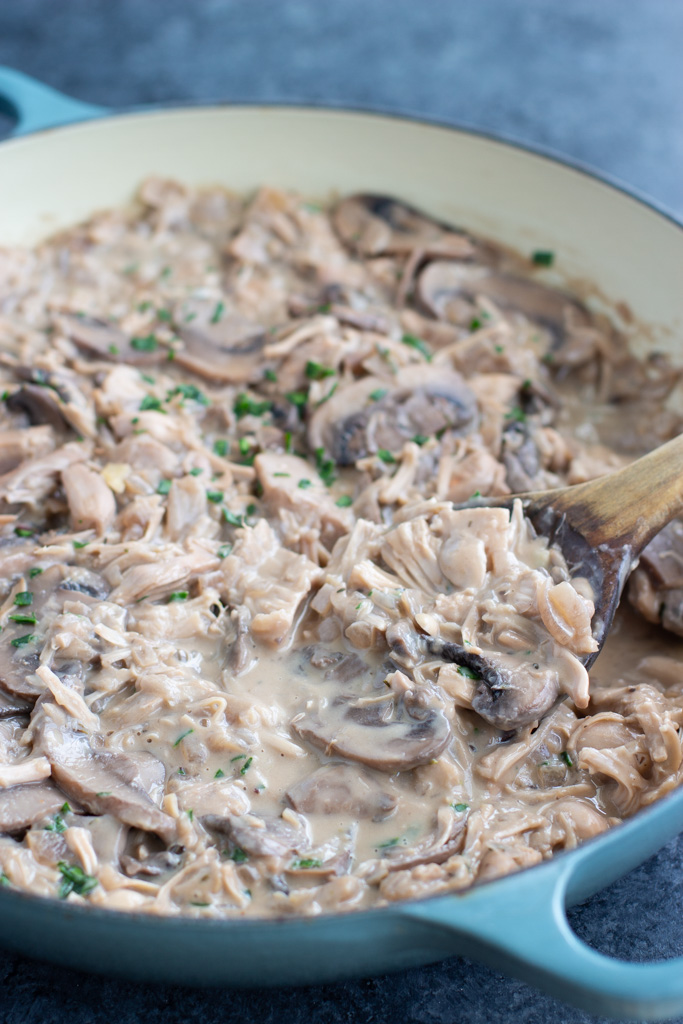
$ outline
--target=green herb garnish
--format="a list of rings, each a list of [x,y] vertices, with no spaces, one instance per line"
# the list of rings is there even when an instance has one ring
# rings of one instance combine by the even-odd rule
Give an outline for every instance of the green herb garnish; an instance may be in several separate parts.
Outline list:
[[[560,753],[560,757],[569,768],[573,767],[573,762],[571,757],[566,750]]]
[[[549,267],[553,265],[555,257],[555,253],[553,251],[545,250],[537,250],[532,253],[532,261],[535,265]]]
[[[33,634],[25,634],[25,635],[15,638],[11,640],[11,645],[17,648],[21,647],[38,640],[37,636]]]
[[[32,567],[29,572],[29,577],[34,578],[39,575],[44,571],[42,567]]]
[[[214,776],[215,779],[225,777],[225,774],[222,769],[219,768],[215,773]]]
[[[59,898],[64,899],[72,892],[85,896],[92,891],[97,885],[98,881],[95,877],[87,875],[78,865],[70,865],[63,861],[60,861],[57,866],[62,876],[62,881],[59,888]]]
[[[353,503],[353,498],[349,495],[342,495],[336,500],[335,505],[342,508],[351,506]]]
[[[239,760],[245,759],[247,755],[243,753],[234,756],[230,759],[232,764],[233,763]]]
[[[139,407],[140,411],[163,411],[162,407],[161,400],[151,395],[146,395],[142,400]]]
[[[523,423],[527,419],[526,415],[519,406],[514,406],[509,412],[505,414],[505,419],[508,421]]]
[[[32,605],[33,601],[33,594],[29,591],[24,591],[16,594],[13,602],[16,607],[26,607]]]
[[[130,341],[131,347],[138,351],[144,351],[148,352],[155,351],[158,347],[158,342],[156,337],[153,333],[143,337],[132,337]]]
[[[207,490],[206,493],[207,499],[212,503],[217,504],[222,502],[224,496],[224,492],[216,490]]]
[[[311,487],[312,483],[310,479],[305,478],[298,481],[298,487],[301,489],[306,489]]]
[[[226,457],[228,450],[228,444],[227,440],[223,439],[218,439],[214,441],[213,448],[214,453],[222,457]]]
[[[219,547],[217,554],[220,559],[223,559],[229,556],[232,551],[232,544],[224,544]]]
[[[157,488],[157,493],[161,495],[168,495],[170,491],[172,483],[171,479],[162,479],[159,484]]]
[[[224,312],[225,308],[223,301],[219,301],[216,306],[210,320],[210,324],[217,324],[220,320]]]
[[[382,843],[377,846],[377,849],[382,849],[394,847],[399,843],[401,837],[394,837]]]
[[[209,401],[205,394],[196,386],[192,384],[179,384],[167,393],[167,400],[177,395],[181,395],[183,399],[195,401],[203,405],[209,405]]]
[[[272,369],[269,368],[264,371],[264,378],[272,383],[276,383],[278,378],[276,372]]]
[[[167,603],[171,603],[183,601],[187,600],[189,593],[188,591],[178,591],[170,594],[167,600]]]
[[[272,403],[268,400],[258,401],[251,398],[245,393],[239,393],[234,403],[234,412],[238,419],[246,415],[262,416],[271,409]]]
[[[467,666],[460,665],[457,669],[458,674],[459,674],[465,678],[472,680],[478,680],[482,677],[476,672]]]
[[[301,391],[287,392],[286,397],[290,403],[294,405],[301,411],[305,408],[308,398],[307,392]]]
[[[189,728],[179,736],[173,744],[174,748],[179,746],[183,739],[184,739],[189,735],[194,732],[194,728]]]
[[[336,371],[332,368],[326,367],[315,361],[310,360],[306,362],[305,373],[306,377],[311,380],[319,381],[331,376],[335,375]]]
[[[248,860],[248,856],[245,851],[238,847],[236,847],[230,855],[230,859],[231,859],[236,863],[242,863]]]
[[[237,527],[242,527],[244,523],[243,517],[234,513],[230,510],[224,507],[222,511],[224,521],[230,525]]]
[[[469,805],[466,803],[458,803],[451,805],[455,811],[459,812],[463,812],[469,808]]]
[[[386,449],[381,448],[376,452],[377,456],[380,460],[386,464],[392,464],[396,463],[396,459],[392,453]]]
[[[425,341],[411,334],[404,334],[402,337],[402,343],[418,351],[422,354],[426,361],[430,362],[432,359],[432,355]]]
[[[292,868],[302,870],[322,867],[322,860],[315,858],[301,858],[292,862]]]
[[[26,614],[15,614],[8,616],[11,621],[21,624],[35,625],[37,621],[36,617],[31,612]]]
[[[250,756],[245,762],[240,769],[240,775],[244,776],[251,765],[253,761],[253,757]]]
[[[32,537],[34,533],[34,530],[29,528],[23,527],[15,527],[14,531],[16,536],[25,538]]]
[[[474,332],[478,330],[483,326],[481,320],[475,317],[470,322],[469,327],[470,331]]]
[[[369,396],[372,401],[378,401],[385,397],[388,392],[388,388],[378,388],[371,392]]]
[[[320,447],[315,449],[316,466],[319,475],[325,485],[329,487],[333,483],[336,478],[336,472],[335,474],[336,465],[333,459],[326,457],[324,449]]]
[[[68,828],[60,814],[56,814],[51,823],[45,826],[44,831],[51,831],[59,833],[63,833]]]

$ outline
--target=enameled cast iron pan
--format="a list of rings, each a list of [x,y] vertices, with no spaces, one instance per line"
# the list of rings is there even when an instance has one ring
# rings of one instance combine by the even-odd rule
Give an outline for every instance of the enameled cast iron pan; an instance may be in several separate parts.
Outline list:
[[[117,114],[74,101],[14,71],[0,68],[0,101],[19,116],[18,135],[0,146],[0,244],[31,242],[102,207],[125,203],[144,176],[155,173],[194,183],[220,182],[241,191],[263,183],[293,188],[313,197],[360,190],[395,194],[448,221],[529,251],[537,247],[557,250],[568,281],[591,280],[611,301],[626,300],[636,321],[648,325],[639,335],[640,348],[679,352],[683,320],[683,227],[636,197],[577,168],[499,140],[436,125],[364,113],[316,109],[222,106]],[[222,921],[167,918],[74,906],[6,890],[0,891],[0,941],[24,953],[79,968],[166,982],[249,986],[318,982],[401,969],[457,954],[478,958],[597,1014],[654,1020],[683,1012],[683,958],[652,964],[630,964],[604,957],[577,938],[568,925],[564,907],[580,901],[638,865],[683,828],[683,791],[679,791],[599,838],[539,866],[464,892],[361,912],[307,919]]]

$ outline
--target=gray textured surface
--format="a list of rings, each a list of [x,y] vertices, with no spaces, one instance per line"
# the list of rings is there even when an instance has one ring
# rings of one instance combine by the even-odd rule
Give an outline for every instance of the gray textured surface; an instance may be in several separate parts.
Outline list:
[[[121,107],[142,103],[208,99],[309,101],[375,107],[465,123],[554,148],[621,179],[683,216],[683,3],[679,0],[335,0],[191,0],[7,0],[0,4],[0,62],[17,67],[85,100]],[[414,1024],[541,1024],[598,1021],[478,965],[460,959],[395,976],[302,990],[231,993],[139,985],[93,978],[5,954],[0,957],[0,1024],[131,1024],[138,1021],[264,1024],[368,1022]],[[571,913],[577,932],[603,951],[635,960],[683,953],[683,841],[676,842],[627,878]]]

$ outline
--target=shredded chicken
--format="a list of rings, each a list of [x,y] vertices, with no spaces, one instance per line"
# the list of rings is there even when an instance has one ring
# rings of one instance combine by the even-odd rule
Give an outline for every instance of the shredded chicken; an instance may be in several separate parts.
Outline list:
[[[30,251],[4,250],[0,278],[0,626],[0,869],[3,885],[116,910],[209,917],[322,913],[451,891],[528,867],[597,835],[670,791],[683,780],[683,647],[658,627],[683,635],[683,527],[675,522],[650,544],[630,582],[630,599],[644,620],[624,607],[590,678],[584,664],[596,651],[591,588],[525,520],[519,501],[503,508],[454,508],[470,500],[574,483],[611,471],[682,428],[671,399],[682,373],[661,356],[638,362],[606,318],[550,285],[529,259],[449,228],[387,196],[352,196],[327,209],[270,187],[245,200],[219,188],[198,189],[150,178],[130,208],[100,213]]]

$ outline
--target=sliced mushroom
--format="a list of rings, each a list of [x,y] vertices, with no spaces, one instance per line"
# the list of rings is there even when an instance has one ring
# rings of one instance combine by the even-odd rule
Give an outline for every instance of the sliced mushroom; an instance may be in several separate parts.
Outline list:
[[[62,430],[69,426],[63,415],[58,397],[48,388],[33,384],[26,384],[7,398],[6,405],[11,412],[22,412],[26,414],[30,422],[35,425],[48,425],[57,430]]]
[[[448,743],[451,735],[448,721],[440,711],[424,707],[407,695],[403,700],[390,696],[385,699],[357,699],[341,698],[318,712],[314,710],[307,711],[293,721],[292,727],[299,736],[325,751],[366,765],[377,770],[390,773],[409,770],[429,762],[439,755]]]
[[[87,353],[115,363],[123,363],[139,366],[150,366],[158,364],[166,358],[166,351],[157,345],[151,346],[135,345],[129,336],[107,321],[82,314],[64,313],[54,315],[55,324],[62,333]]]
[[[384,819],[396,809],[397,798],[388,792],[368,773],[351,765],[339,764],[329,764],[321,767],[311,775],[297,783],[286,791],[286,797],[294,809],[300,812],[326,815],[347,814],[357,818],[370,818],[376,821]]]
[[[0,832],[8,834],[18,833],[58,812],[65,802],[65,797],[51,781],[42,781],[0,789]]]
[[[222,817],[212,815],[206,816],[203,820],[207,826],[227,835],[237,848],[253,856],[276,856],[281,857],[298,853],[310,847],[310,837],[305,819],[287,811],[295,821],[272,817],[261,817],[251,814]]]
[[[0,688],[0,720],[10,719],[28,713],[32,707],[30,703]]]
[[[20,367],[14,372],[27,383],[7,398],[7,406],[12,412],[24,412],[32,424],[47,424],[60,431],[71,427],[78,433],[84,436],[94,436],[96,432],[96,423],[94,410],[91,403],[66,372],[52,371],[31,367]]]
[[[55,436],[49,425],[41,425],[26,429],[8,430],[0,430],[0,475],[6,474],[20,466],[24,461],[48,455],[55,447]],[[3,538],[3,545],[8,541]]]
[[[464,844],[467,815],[463,814],[459,820],[455,821],[449,835],[445,841],[439,841],[433,834],[409,850],[395,845],[381,852],[388,862],[388,871],[409,870],[419,866],[431,863],[438,864],[442,863],[461,851]]]
[[[175,820],[158,808],[151,795],[158,787],[164,767],[152,754],[140,753],[133,756],[105,750],[93,750],[86,736],[62,731],[49,724],[45,729],[41,745],[52,766],[53,776],[65,793],[79,802],[92,814],[110,814],[126,824],[155,833],[168,843],[176,834]]]
[[[679,635],[683,635],[683,520],[675,520],[663,529],[643,551],[638,565],[629,582],[628,596],[631,603],[648,621],[661,623],[664,628]]]
[[[487,267],[469,265],[449,260],[436,260],[427,264],[417,278],[416,296],[420,304],[437,319],[461,321],[463,315],[469,317],[467,303],[474,303],[478,296],[488,298],[502,309],[518,311],[529,319],[546,327],[557,337],[563,337],[567,310],[572,310],[578,324],[590,324],[590,316],[585,308],[574,299],[560,291],[529,279],[500,272]]]
[[[472,241],[464,234],[446,226],[409,205],[389,197],[373,194],[357,194],[344,199],[338,204],[332,215],[333,225],[342,241],[350,248],[364,256],[374,256],[382,254],[401,255],[420,248],[461,258],[471,257],[475,251]]]
[[[33,598],[29,605],[16,607],[12,613],[29,619],[35,617],[36,623],[12,621],[8,619],[0,634],[0,686],[12,696],[33,701],[44,692],[44,688],[31,681],[31,677],[40,664],[40,656],[44,642],[43,635],[45,629],[74,592],[79,593],[79,600],[91,601],[104,599],[110,590],[99,574],[74,566],[54,565],[48,568],[31,582],[29,590]]]
[[[417,435],[431,436],[447,428],[456,431],[471,429],[477,413],[476,397],[458,372],[427,364],[403,367],[394,378],[394,386],[387,388],[387,381],[379,378],[367,377],[339,389],[315,411],[310,421],[308,433],[310,447],[314,450],[324,448],[339,465],[352,465],[359,459],[383,449],[393,452],[400,451],[406,441]]]
[[[178,365],[211,381],[222,383],[247,383],[259,380],[263,377],[263,349],[266,338],[263,327],[233,311],[225,310],[222,302],[200,298],[191,298],[178,305],[174,312],[174,326],[184,346],[175,351],[175,361]]]
[[[527,422],[511,422],[505,426],[502,437],[501,458],[506,470],[506,481],[513,494],[527,492],[533,490],[535,479],[541,468],[540,453]]]
[[[561,684],[558,668],[548,661],[539,660],[533,663],[514,655],[499,652],[475,653],[460,645],[435,638],[425,638],[425,644],[430,653],[445,660],[461,665],[475,673],[478,681],[472,707],[486,721],[505,732],[512,731],[541,718],[551,707],[561,692]]]

